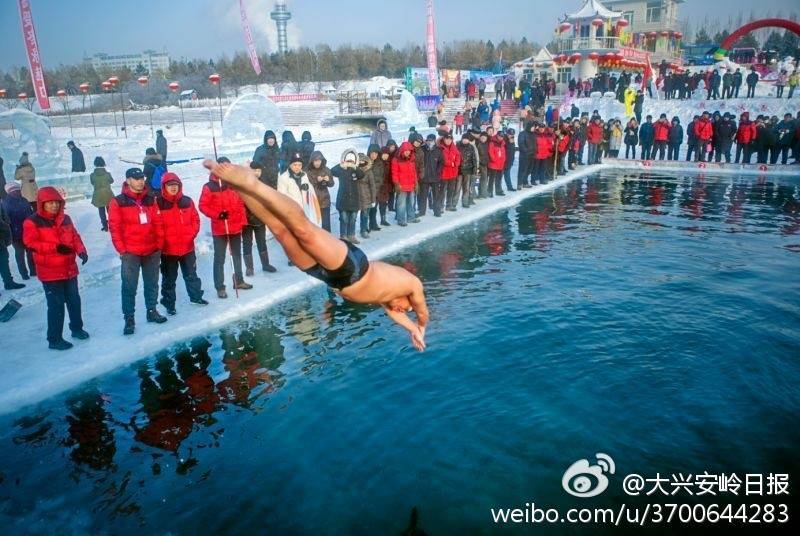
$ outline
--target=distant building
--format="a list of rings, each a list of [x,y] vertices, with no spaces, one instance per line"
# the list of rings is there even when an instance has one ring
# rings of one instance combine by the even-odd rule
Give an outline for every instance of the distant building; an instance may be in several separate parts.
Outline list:
[[[149,74],[155,71],[168,71],[170,63],[169,57],[167,51],[157,52],[153,50],[146,50],[139,54],[133,54],[111,55],[103,53],[99,53],[95,54],[91,57],[84,58],[85,61],[91,63],[95,70],[116,70],[126,67],[134,72],[140,64]]]
[[[585,80],[602,72],[618,72],[622,70],[642,70],[647,60],[655,67],[663,60],[673,68],[679,68],[682,63],[681,44],[682,35],[678,28],[678,8],[685,0],[584,0],[583,4],[576,12],[567,14],[556,29],[558,34],[554,41],[554,61],[558,65],[556,77],[557,82],[565,84],[572,78]]]

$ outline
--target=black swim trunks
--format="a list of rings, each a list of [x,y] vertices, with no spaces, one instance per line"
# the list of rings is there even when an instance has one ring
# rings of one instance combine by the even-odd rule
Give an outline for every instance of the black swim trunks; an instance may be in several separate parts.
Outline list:
[[[346,245],[348,249],[347,255],[340,267],[334,270],[328,270],[317,264],[308,269],[304,270],[309,276],[314,277],[324,282],[329,286],[339,290],[352,285],[359,281],[365,274],[369,267],[369,262],[364,252],[349,242],[342,240]]]

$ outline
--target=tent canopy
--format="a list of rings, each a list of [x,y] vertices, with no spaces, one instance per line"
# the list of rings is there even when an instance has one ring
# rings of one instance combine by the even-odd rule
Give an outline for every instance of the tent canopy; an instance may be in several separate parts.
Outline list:
[[[621,17],[624,13],[608,10],[602,3],[597,0],[586,0],[581,8],[576,13],[568,14],[566,20],[572,22],[580,20],[597,18],[597,17],[605,19],[617,18]]]

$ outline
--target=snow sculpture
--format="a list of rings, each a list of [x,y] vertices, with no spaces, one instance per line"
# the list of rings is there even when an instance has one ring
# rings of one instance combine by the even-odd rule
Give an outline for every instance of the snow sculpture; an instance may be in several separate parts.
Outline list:
[[[233,102],[225,113],[222,134],[222,144],[227,147],[241,143],[261,143],[266,130],[274,131],[278,141],[280,141],[284,128],[283,114],[278,106],[270,99],[260,94],[253,93],[241,96]]]
[[[10,129],[0,129],[0,153],[4,161],[4,171],[6,177],[14,177],[14,170],[23,151],[28,152],[30,161],[36,169],[37,177],[67,173],[70,170],[60,168],[61,158],[57,144],[50,132],[48,120],[25,109],[16,108],[0,113],[0,125],[13,125],[14,131],[14,138]]]
[[[422,126],[427,126],[427,117],[418,110],[415,97],[407,91],[403,90],[400,95],[400,99],[399,104],[396,110],[388,112],[385,115],[390,130],[394,132],[404,132],[411,126],[419,127]]]

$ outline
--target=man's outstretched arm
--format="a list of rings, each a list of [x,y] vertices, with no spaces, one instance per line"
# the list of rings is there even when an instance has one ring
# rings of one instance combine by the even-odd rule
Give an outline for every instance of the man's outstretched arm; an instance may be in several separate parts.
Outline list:
[[[384,306],[384,310],[390,318],[409,332],[411,336],[413,346],[419,351],[423,351],[426,346],[424,339],[424,331],[408,317],[405,313],[401,313]]]
[[[422,331],[423,335],[429,319],[429,313],[424,294],[424,289],[420,280],[415,277],[414,286],[409,298],[411,305],[416,314],[419,327]]]

